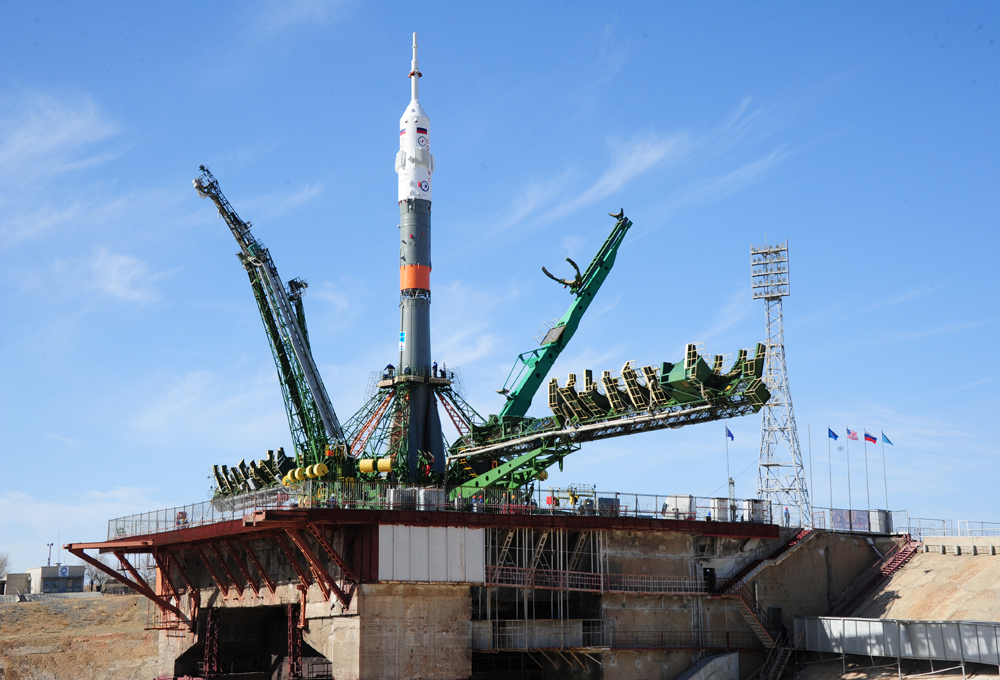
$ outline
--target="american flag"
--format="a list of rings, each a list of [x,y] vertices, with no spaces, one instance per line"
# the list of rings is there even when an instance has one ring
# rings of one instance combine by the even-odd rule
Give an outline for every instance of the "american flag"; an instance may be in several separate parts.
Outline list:
[[[853,431],[848,428],[847,431],[847,436],[848,440],[852,440],[857,441],[859,440],[857,432]]]

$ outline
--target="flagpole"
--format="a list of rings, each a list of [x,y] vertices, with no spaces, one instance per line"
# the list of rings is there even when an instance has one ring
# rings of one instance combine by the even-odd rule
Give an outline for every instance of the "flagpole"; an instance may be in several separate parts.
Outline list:
[[[807,424],[808,437],[809,455],[810,479],[810,483],[808,492],[811,493],[814,489],[814,482],[813,465],[811,453],[811,424]],[[810,516],[809,521],[812,527],[812,519]],[[810,505],[811,508],[811,502]]]
[[[730,500],[730,514],[729,521],[733,521],[735,518],[735,497],[734,486],[730,470],[730,463],[728,446],[729,434],[728,425],[724,422],[724,436],[726,448],[727,476],[727,494]]]
[[[869,474],[869,470],[867,452],[867,432],[865,428],[863,428],[863,434],[865,435],[864,442],[865,467],[866,469],[866,487],[867,501],[869,516],[870,517],[871,506],[870,505],[870,495]]]
[[[885,488],[886,508],[887,513],[891,512],[889,508],[887,488],[886,465],[885,459],[884,438],[884,432],[879,431],[882,436],[881,448],[882,448],[883,467],[884,481]]]
[[[831,438],[829,434],[832,430],[828,427],[828,457],[829,477],[830,499],[831,521],[830,528],[833,529],[833,495],[832,472],[832,449]]]
[[[853,531],[853,506],[851,484],[851,477],[849,453],[849,442],[850,438],[849,434],[845,441],[847,464],[848,481],[849,501],[848,505],[849,521],[850,530]]]

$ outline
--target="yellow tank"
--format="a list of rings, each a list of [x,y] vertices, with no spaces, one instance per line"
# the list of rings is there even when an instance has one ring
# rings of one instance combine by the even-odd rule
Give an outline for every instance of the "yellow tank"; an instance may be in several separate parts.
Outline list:
[[[386,457],[384,458],[378,459],[377,468],[379,472],[390,472],[392,468],[392,461],[390,457]]]
[[[359,468],[360,472],[365,473],[371,473],[375,471],[375,467],[376,461],[373,459],[363,459],[359,461]]]
[[[327,465],[323,463],[320,463],[314,466],[315,470],[315,476],[318,478],[325,476],[329,471],[329,469]]]
[[[289,474],[293,475],[295,480],[302,481],[306,479],[305,468],[300,467],[294,470]]]

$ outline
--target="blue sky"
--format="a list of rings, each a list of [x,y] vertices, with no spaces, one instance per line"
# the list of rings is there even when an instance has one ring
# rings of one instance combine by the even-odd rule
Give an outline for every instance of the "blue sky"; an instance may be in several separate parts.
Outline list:
[[[553,374],[679,359],[686,341],[703,341],[710,352],[734,353],[763,339],[763,307],[749,298],[749,244],[789,239],[793,290],[785,305],[787,361],[804,456],[811,425],[816,505],[829,505],[825,428],[884,430],[896,444],[888,452],[889,505],[926,517],[1000,521],[993,499],[997,472],[997,223],[1000,212],[1000,7],[995,3],[778,3],[768,4],[452,3],[415,9],[404,3],[245,2],[148,4],[4,3],[0,9],[0,270],[4,287],[0,349],[0,544],[19,570],[42,563],[48,543],[101,539],[109,517],[205,499],[211,463],[232,463],[290,443],[275,370],[233,239],[211,205],[190,188],[200,162],[212,168],[229,199],[271,251],[283,278],[304,277],[313,351],[339,415],[346,419],[362,402],[369,373],[393,359],[398,329],[395,154],[398,118],[407,102],[410,32],[421,35],[422,101],[433,121],[436,164],[432,325],[435,358],[462,370],[468,399],[484,414],[499,410],[498,388],[541,324],[563,313],[570,296],[540,274],[542,264],[565,276],[565,257],[589,262],[622,206],[634,222],[611,275]],[[586,482],[612,491],[724,494],[725,454],[722,423],[596,443],[573,455],[551,483]],[[754,495],[760,420],[755,416],[732,421],[731,464],[740,497]],[[834,505],[846,505],[846,464],[834,448]],[[853,498],[864,498],[864,460],[852,450]],[[872,457],[872,505],[883,507],[882,478]]]

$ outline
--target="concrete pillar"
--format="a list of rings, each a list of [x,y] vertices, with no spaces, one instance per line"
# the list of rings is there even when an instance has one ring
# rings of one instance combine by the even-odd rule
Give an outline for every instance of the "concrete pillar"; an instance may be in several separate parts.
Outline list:
[[[992,544],[989,547],[989,553],[992,557],[996,555],[996,546]]]
[[[942,555],[947,554],[947,550],[946,545],[942,543],[940,546],[940,551]]]
[[[956,556],[960,556],[962,554],[962,550],[961,546],[957,545],[954,546],[955,554]]]

